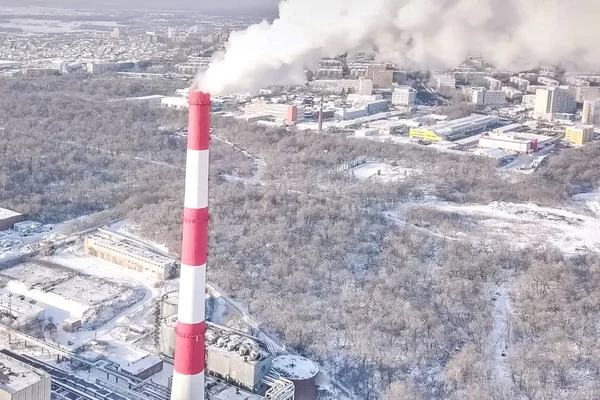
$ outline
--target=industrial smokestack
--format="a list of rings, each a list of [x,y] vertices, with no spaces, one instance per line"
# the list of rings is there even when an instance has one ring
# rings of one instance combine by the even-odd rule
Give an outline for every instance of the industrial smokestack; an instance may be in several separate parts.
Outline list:
[[[318,133],[322,133],[323,129],[323,97],[321,100],[318,117]]]
[[[183,235],[178,312],[178,321],[176,327],[176,340],[174,370],[171,400],[189,400],[204,399],[205,335],[205,298],[208,218],[209,136],[210,132],[210,113],[211,103],[209,94],[190,89],[189,100],[189,114],[188,141],[183,222]]]

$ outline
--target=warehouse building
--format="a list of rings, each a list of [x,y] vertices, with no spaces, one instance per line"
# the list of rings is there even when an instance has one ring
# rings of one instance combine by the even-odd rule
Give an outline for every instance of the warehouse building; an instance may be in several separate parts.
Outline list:
[[[135,270],[157,280],[170,279],[177,263],[173,260],[140,247],[126,239],[117,235],[113,236],[105,234],[99,234],[85,238],[84,249],[85,253],[111,262],[130,269]]]
[[[304,107],[295,105],[272,103],[261,100],[254,101],[245,106],[244,111],[245,115],[267,115],[273,118],[277,122],[292,124],[296,122],[304,117]]]
[[[32,367],[3,353],[0,353],[0,400],[51,400],[51,377],[43,371]]]
[[[489,133],[480,136],[478,146],[481,148],[492,149],[500,149],[515,152],[521,154],[532,154],[538,151],[538,143],[536,139],[531,139],[519,136],[519,134],[514,134],[510,135],[502,134]]]
[[[474,114],[468,117],[449,121],[445,121],[432,126],[410,129],[409,137],[434,142],[439,142],[444,140],[453,142],[484,131],[489,129],[499,122],[499,117],[484,115]]]
[[[24,216],[17,212],[11,210],[0,208],[0,230],[5,230],[12,229],[14,225],[24,220]]]

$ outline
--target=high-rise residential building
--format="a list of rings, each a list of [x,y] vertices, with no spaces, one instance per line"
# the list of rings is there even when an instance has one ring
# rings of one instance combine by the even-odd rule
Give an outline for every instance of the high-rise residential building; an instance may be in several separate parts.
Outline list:
[[[484,88],[473,88],[472,93],[472,103],[473,103],[477,105],[484,105],[485,95],[486,89]]]
[[[594,100],[600,97],[600,87],[581,86],[573,88],[577,103],[583,103],[587,100]]]
[[[388,69],[386,65],[370,65],[367,67],[366,78],[373,80],[373,88],[378,89],[391,89],[393,85],[394,77],[394,71]]]
[[[492,90],[501,90],[502,86],[502,82],[499,80],[490,76],[486,76],[485,78],[487,89]]]
[[[509,81],[514,84],[518,89],[522,91],[526,91],[530,85],[530,81],[524,78],[516,76],[512,76]]]
[[[504,91],[500,90],[489,90],[485,92],[484,105],[500,105],[506,103],[506,95]]]
[[[536,100],[534,112],[535,118],[538,119],[553,120],[556,113],[574,113],[576,109],[576,103],[574,97],[567,86],[561,86],[559,87],[551,87],[544,89],[538,89],[536,93]]]
[[[448,96],[452,95],[456,88],[456,78],[452,75],[435,75],[434,79],[436,83],[436,88],[439,94]]]
[[[392,104],[396,105],[405,106],[409,106],[415,104],[417,94],[416,90],[409,86],[395,86],[392,96]]]
[[[583,104],[582,123],[584,124],[588,124],[592,125],[596,124],[600,122],[600,98],[593,100],[585,100]]]
[[[594,127],[591,125],[578,124],[573,126],[567,126],[565,134],[565,140],[577,145],[582,145],[593,141],[594,135]]]
[[[472,92],[472,103],[479,105],[500,105],[506,103],[506,95],[504,91],[500,90],[488,90],[484,88],[474,88]]]
[[[538,79],[538,83],[549,87],[556,87],[560,86],[560,82],[547,76],[540,76]]]

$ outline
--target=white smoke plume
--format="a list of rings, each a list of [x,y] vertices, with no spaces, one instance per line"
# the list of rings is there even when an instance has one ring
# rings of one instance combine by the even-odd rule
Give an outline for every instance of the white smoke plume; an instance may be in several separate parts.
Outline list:
[[[198,76],[194,86],[217,95],[238,91],[252,91],[271,85],[301,84],[305,81],[304,68],[315,68],[319,59],[363,49],[376,49],[380,59],[395,62],[407,67],[428,68],[454,67],[470,55],[480,55],[499,68],[513,70],[525,70],[543,64],[560,64],[569,68],[583,68],[593,70],[600,67],[600,24],[596,21],[600,13],[600,0],[284,0],[279,7],[279,17],[270,24],[265,21],[240,32],[232,34],[224,52],[217,57],[207,70]]]

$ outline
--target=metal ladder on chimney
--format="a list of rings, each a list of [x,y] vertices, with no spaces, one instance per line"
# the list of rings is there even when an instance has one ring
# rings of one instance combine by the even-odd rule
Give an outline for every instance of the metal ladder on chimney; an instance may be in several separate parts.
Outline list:
[[[262,382],[269,386],[269,388],[266,392],[265,397],[266,400],[295,400],[295,390],[293,382],[290,381],[272,372],[262,378]]]

